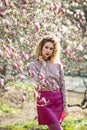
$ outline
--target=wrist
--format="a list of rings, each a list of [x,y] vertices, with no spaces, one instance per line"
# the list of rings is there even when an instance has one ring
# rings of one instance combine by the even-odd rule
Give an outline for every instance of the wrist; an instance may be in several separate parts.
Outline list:
[[[68,104],[67,102],[64,102],[63,106],[64,104],[64,107],[69,105]]]

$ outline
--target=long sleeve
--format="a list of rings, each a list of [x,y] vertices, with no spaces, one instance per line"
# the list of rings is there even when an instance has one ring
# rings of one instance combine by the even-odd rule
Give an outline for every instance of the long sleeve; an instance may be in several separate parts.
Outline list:
[[[43,85],[41,84],[43,82],[43,80],[45,80],[43,69],[44,70],[43,68],[45,68],[43,66],[40,66],[37,64],[37,62],[32,62],[29,64],[29,72],[31,77],[32,76],[32,78],[33,78],[36,84],[39,86]],[[33,76],[32,75],[33,75]]]
[[[36,82],[38,78],[37,79],[38,75],[38,71],[37,68],[33,62],[31,62],[28,67],[29,67],[29,70],[31,74],[30,73],[30,77],[34,72],[34,76],[33,77]]]
[[[67,96],[67,92],[66,88],[65,81],[64,73],[62,65],[60,63],[59,68],[59,83],[63,96],[63,101],[64,105],[66,105],[68,101]]]

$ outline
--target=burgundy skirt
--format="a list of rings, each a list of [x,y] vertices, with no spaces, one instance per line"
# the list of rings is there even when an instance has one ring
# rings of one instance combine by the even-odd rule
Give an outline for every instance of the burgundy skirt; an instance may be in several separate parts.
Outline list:
[[[37,106],[38,120],[38,124],[41,125],[47,125],[59,122],[61,123],[64,117],[63,116],[63,98],[61,90],[57,91],[59,92],[51,91],[41,91],[39,92],[39,96],[37,100]]]

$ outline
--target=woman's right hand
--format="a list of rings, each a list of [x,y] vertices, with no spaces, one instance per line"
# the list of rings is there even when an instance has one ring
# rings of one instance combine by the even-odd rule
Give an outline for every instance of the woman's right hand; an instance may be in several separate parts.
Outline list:
[[[43,56],[39,56],[38,58],[40,62],[43,66],[46,66],[46,62],[44,61]]]

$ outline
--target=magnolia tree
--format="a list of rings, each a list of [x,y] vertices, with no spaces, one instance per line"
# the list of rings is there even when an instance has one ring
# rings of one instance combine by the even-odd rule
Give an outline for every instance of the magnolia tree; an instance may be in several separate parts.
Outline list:
[[[87,2],[84,0],[68,0],[70,1],[64,0],[49,0],[51,1],[45,0],[0,0],[0,86],[2,89],[9,80],[13,81],[18,79],[22,79],[24,78],[24,74],[27,72],[28,68],[28,64],[33,58],[33,52],[32,54],[33,49],[42,35],[52,32],[57,36],[62,47],[61,52],[61,60],[64,66],[65,72],[66,74],[75,75],[82,75],[87,74],[87,42],[86,44],[87,38],[87,8],[86,10]]]

